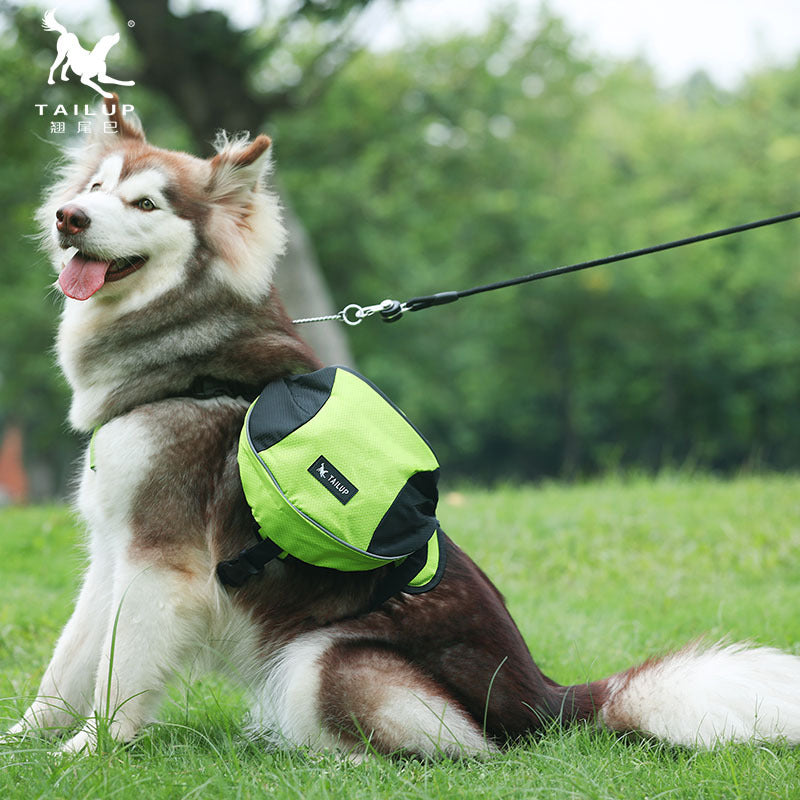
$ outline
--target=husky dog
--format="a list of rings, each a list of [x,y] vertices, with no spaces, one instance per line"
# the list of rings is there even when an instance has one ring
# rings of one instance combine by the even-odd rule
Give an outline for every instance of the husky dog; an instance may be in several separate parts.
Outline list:
[[[454,543],[447,541],[447,568],[438,588],[418,595],[400,593],[372,611],[368,600],[385,569],[350,574],[312,567],[295,560],[274,560],[240,589],[222,587],[214,566],[254,543],[252,521],[237,472],[237,441],[247,406],[245,386],[257,390],[273,379],[318,368],[318,361],[296,333],[272,287],[273,270],[285,243],[278,202],[264,185],[270,169],[269,138],[219,138],[217,154],[208,161],[148,145],[138,122],[109,108],[116,132],[98,133],[72,154],[40,214],[66,300],[57,343],[60,364],[74,392],[69,421],[79,432],[97,431],[85,460],[77,504],[88,528],[90,561],[76,607],[61,635],[34,702],[8,734],[72,733],[61,746],[69,753],[96,748],[101,724],[119,742],[131,741],[153,717],[168,681],[177,671],[202,664],[224,669],[251,691],[250,730],[277,746],[328,748],[357,759],[369,752],[478,757],[554,723],[587,723],[620,732],[635,731],[675,744],[706,747],[745,740],[800,742],[800,658],[771,649],[737,645],[691,646],[602,680],[562,687],[539,671],[494,585]],[[231,390],[205,398],[192,387],[207,379]]]
[[[100,39],[91,52],[82,47],[76,35],[70,32],[56,20],[54,10],[50,10],[43,16],[42,27],[46,30],[60,33],[57,43],[57,54],[49,71],[48,84],[52,85],[56,82],[53,77],[55,70],[63,63],[61,74],[61,81],[68,81],[68,68],[80,77],[81,83],[90,87],[109,100],[113,95],[102,88],[91,79],[95,78],[102,83],[130,86],[134,85],[134,81],[123,81],[109,77],[106,72],[107,68],[105,62],[108,53],[120,40],[119,33],[105,36]]]

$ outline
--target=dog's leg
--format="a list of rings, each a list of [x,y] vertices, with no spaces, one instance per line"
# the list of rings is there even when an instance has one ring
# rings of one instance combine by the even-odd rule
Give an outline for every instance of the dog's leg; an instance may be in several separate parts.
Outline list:
[[[373,751],[384,754],[403,752],[426,757],[482,756],[496,751],[496,745],[484,736],[479,726],[445,690],[406,659],[388,648],[371,642],[338,640],[334,633],[322,631],[300,637],[283,649],[276,667],[267,679],[253,712],[253,728],[260,728],[277,744],[337,750],[358,761]]]
[[[55,81],[53,77],[54,72],[62,61],[63,57],[61,54],[58,54],[54,60],[52,65],[50,69],[48,80],[48,84],[51,85],[55,84]]]
[[[113,740],[123,742],[131,741],[145,724],[150,721],[160,701],[167,682],[200,644],[209,621],[208,579],[190,576],[162,566],[144,566],[127,560],[115,577],[115,593],[98,667],[94,701],[95,717],[75,736],[62,747],[65,752],[93,751],[97,745],[98,725],[104,726]]]
[[[113,94],[105,91],[96,83],[89,77],[84,75],[80,77],[80,82],[85,85],[93,89],[99,93],[104,97],[109,99],[113,97]]]
[[[59,38],[57,45],[57,54],[50,69],[48,80],[48,84],[52,85],[56,82],[53,77],[55,71],[64,60],[67,54],[68,48],[60,46],[61,38]],[[68,80],[65,76],[68,66],[69,66],[67,61],[63,67],[61,77],[62,80]]]
[[[105,631],[103,625],[97,623],[98,617],[104,620],[103,609],[110,607],[111,577],[110,564],[94,558],[88,570],[74,611],[59,639],[53,656],[39,687],[37,698],[25,713],[20,721],[10,729],[7,735],[16,737],[36,729],[48,734],[55,734],[66,728],[72,727],[90,712],[96,670]]]

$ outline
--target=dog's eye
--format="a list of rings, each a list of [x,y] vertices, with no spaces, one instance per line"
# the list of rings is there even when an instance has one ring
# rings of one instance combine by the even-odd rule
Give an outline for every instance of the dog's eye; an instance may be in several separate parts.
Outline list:
[[[156,206],[153,200],[147,197],[145,197],[136,201],[134,204],[136,207],[144,211],[151,211],[156,209]]]
[[[90,187],[90,191],[95,191],[101,188],[101,183],[95,183]]]

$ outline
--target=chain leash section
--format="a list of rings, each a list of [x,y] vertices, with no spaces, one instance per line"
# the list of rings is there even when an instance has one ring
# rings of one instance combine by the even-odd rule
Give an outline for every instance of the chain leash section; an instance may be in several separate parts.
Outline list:
[[[331,321],[340,321],[351,326],[359,325],[366,318],[380,313],[384,321],[391,322],[399,320],[404,312],[410,310],[407,305],[396,300],[387,299],[376,305],[363,306],[353,303],[349,304],[337,313],[332,315],[292,320],[294,324],[301,324]]]

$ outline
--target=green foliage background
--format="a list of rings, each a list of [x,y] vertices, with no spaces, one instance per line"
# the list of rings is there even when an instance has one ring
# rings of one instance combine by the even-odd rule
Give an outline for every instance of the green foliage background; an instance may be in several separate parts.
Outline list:
[[[646,64],[605,64],[576,56],[571,36],[557,19],[545,17],[537,34],[521,41],[512,21],[498,20],[486,38],[455,40],[385,57],[365,54],[342,75],[318,113],[276,120],[279,168],[301,215],[308,223],[339,302],[370,302],[474,285],[624,250],[796,208],[795,175],[800,164],[800,72],[775,70],[755,77],[733,94],[722,93],[700,76],[674,92],[660,90]],[[568,474],[633,463],[653,468],[688,459],[725,470],[753,460],[781,468],[797,464],[798,316],[800,226],[791,225],[463,301],[352,335],[352,343],[363,369],[402,401],[407,411],[434,437],[446,460],[471,476]],[[505,53],[496,75],[486,69]]]
[[[725,93],[701,75],[672,90],[662,89],[644,62],[615,63],[582,54],[562,22],[545,11],[536,30],[524,32],[511,13],[497,18],[486,35],[431,42],[384,54],[362,52],[345,67],[318,102],[303,110],[289,109],[264,123],[274,137],[278,177],[312,237],[338,304],[369,303],[480,284],[796,209],[800,162],[800,67],[765,70]],[[394,397],[430,439],[448,471],[481,479],[571,476],[633,465],[651,469],[688,462],[727,471],[754,464],[785,470],[800,465],[800,430],[795,421],[799,382],[800,224],[788,224],[633,262],[461,301],[441,309],[412,314],[395,326],[368,320],[350,338],[360,368]],[[19,418],[28,430],[32,459],[67,462],[75,444],[64,431],[65,392],[49,353],[58,303],[46,290],[51,278],[31,239],[31,217],[56,141],[32,109],[41,100],[49,55],[5,33],[0,55],[0,117],[4,141],[0,173],[2,276],[6,291],[0,295],[0,418]],[[134,101],[154,142],[169,146],[182,140],[181,125],[155,97],[137,86]]]

